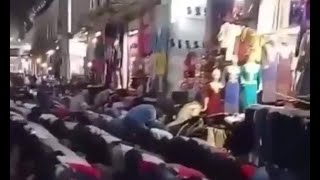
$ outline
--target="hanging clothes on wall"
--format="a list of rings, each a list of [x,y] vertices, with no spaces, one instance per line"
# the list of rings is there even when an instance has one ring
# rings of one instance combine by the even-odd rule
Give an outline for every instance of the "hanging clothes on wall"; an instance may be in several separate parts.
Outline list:
[[[276,92],[277,88],[277,75],[278,69],[279,55],[275,40],[271,40],[265,44],[263,49],[262,66],[262,77],[263,85],[262,83],[263,89],[262,98],[262,102],[267,103],[272,103],[276,102],[277,98]]]
[[[138,37],[139,55],[140,53],[141,57],[144,57],[151,54],[152,53],[151,44],[152,32],[154,24],[152,23],[154,19],[154,11],[152,10],[148,12],[139,19],[139,33]]]
[[[242,27],[241,26],[232,24],[228,22],[226,22],[221,26],[220,31],[218,35],[218,40],[220,43],[220,47],[222,48],[226,48],[226,52],[225,59],[227,61],[231,61],[233,57],[235,44],[236,40],[236,37],[240,35],[242,31]]]
[[[165,75],[167,67],[167,54],[168,50],[169,34],[169,28],[164,26],[153,33],[152,37],[152,41],[151,45],[153,54],[153,58],[155,67],[154,66],[155,74],[158,79],[158,88],[159,92],[162,92],[163,90],[163,76]]]
[[[293,59],[293,50],[284,42],[280,45],[279,50],[279,60],[277,68],[278,68],[277,77],[277,93],[280,93],[284,95],[290,96],[292,91],[293,79],[292,75],[291,66]],[[278,99],[281,99],[281,97],[278,97]]]
[[[251,50],[254,45],[256,33],[255,30],[254,30],[250,28],[244,28],[242,31],[240,36],[238,37],[237,38],[235,46],[236,46],[235,50],[235,54],[239,55],[238,56],[238,64],[240,65],[244,65],[247,61],[249,58],[251,51]]]

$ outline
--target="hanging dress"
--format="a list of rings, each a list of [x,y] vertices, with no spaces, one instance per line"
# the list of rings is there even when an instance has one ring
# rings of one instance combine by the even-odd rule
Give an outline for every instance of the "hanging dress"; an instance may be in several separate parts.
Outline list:
[[[259,85],[261,81],[261,76],[260,65],[253,63],[247,63],[241,67],[240,75],[241,91],[240,93],[241,109],[243,111],[247,108],[254,104],[257,104],[257,92]]]
[[[240,68],[237,66],[228,66],[227,68],[226,66],[226,71],[224,77],[225,78],[226,78],[225,90],[224,103],[224,111],[231,114],[240,112],[239,111],[239,107],[240,103],[239,102],[240,86],[239,82]]]
[[[220,113],[224,112],[223,107],[223,102],[221,96],[221,90],[220,88],[218,92],[214,90],[213,90],[210,84],[208,84],[206,88],[206,97],[210,98],[207,106],[207,112],[206,112],[208,116],[213,114]]]
[[[277,77],[277,93],[280,93],[286,95],[290,95],[292,91],[291,90],[293,80],[291,70],[291,66],[293,55],[293,53],[289,47],[285,46],[283,46],[279,54],[279,62],[277,68],[278,68]]]
[[[263,51],[262,66],[262,79],[263,85],[262,102],[265,103],[272,103],[276,102],[277,98],[276,92],[277,88],[277,71],[278,67],[279,55],[277,48],[270,44],[266,44],[264,47]]]

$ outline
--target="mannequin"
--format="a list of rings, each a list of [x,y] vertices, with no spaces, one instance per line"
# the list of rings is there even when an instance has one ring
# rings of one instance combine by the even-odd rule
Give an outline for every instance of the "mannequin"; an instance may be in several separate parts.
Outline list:
[[[286,95],[290,95],[292,91],[291,92],[293,81],[293,79],[291,71],[291,66],[293,58],[293,52],[286,42],[283,39],[279,48],[279,59],[277,77],[277,93],[280,93]],[[280,98],[279,96],[278,99]]]
[[[205,89],[206,90],[205,95],[204,102],[204,106],[203,111],[206,111],[207,115],[211,115],[213,114],[220,113],[224,112],[223,107],[221,96],[221,90],[223,89],[223,85],[220,80],[221,78],[221,71],[218,69],[214,69],[212,73],[212,78],[213,78],[212,82],[209,83]]]
[[[224,69],[223,77],[223,81],[225,84],[225,95],[224,100],[225,100],[224,104],[224,108],[225,112],[230,113],[238,113],[239,111],[239,100],[240,86],[239,82],[240,68],[237,64],[238,62],[237,56],[234,56],[232,61],[232,65],[228,66]]]
[[[241,88],[240,97],[241,101],[240,106],[241,104],[241,110],[243,111],[250,106],[257,103],[257,93],[259,93],[260,92],[262,88],[261,83],[261,66],[255,63],[254,60],[250,60],[252,61],[249,61],[244,65],[240,68],[240,80]]]
[[[262,75],[263,87],[262,102],[267,103],[272,103],[276,102],[277,98],[276,92],[277,82],[277,68],[279,59],[279,55],[277,46],[276,45],[276,41],[277,41],[275,36],[271,36],[268,42],[264,45],[263,49],[262,58]]]

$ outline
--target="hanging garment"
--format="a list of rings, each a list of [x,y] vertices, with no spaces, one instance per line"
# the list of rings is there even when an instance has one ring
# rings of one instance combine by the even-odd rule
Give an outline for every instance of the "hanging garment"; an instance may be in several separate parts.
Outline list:
[[[244,28],[241,33],[241,34],[237,39],[236,47],[235,50],[235,54],[238,55],[238,64],[241,65],[245,64],[247,61],[250,55],[252,47],[254,47],[254,43],[256,39],[256,32],[252,29],[248,28]]]
[[[167,62],[167,58],[165,53],[156,53],[155,55],[154,53],[155,59],[155,71],[156,75],[160,75],[163,76],[165,74],[166,70]]]
[[[153,53],[166,53],[168,51],[169,33],[169,28],[165,27],[163,27],[159,29],[158,32],[153,32],[151,39],[151,48]]]
[[[252,40],[251,49],[248,59],[249,61],[253,61],[257,63],[261,63],[262,55],[262,51],[264,43],[265,45],[265,40],[263,36],[260,36],[256,34],[251,38],[253,38]]]
[[[226,71],[223,76],[223,78],[226,78],[225,90],[224,105],[224,111],[231,114],[240,112],[239,111],[239,105],[240,105],[239,101],[240,87],[239,78],[240,72],[240,68],[237,66],[229,66],[228,68],[227,66],[225,71]]]
[[[279,59],[277,77],[277,93],[280,93],[286,95],[290,95],[291,93],[292,86],[293,80],[291,70],[291,65],[293,57],[293,53],[289,47],[288,46],[284,46],[280,48]]]
[[[213,114],[220,113],[224,112],[223,105],[223,101],[221,95],[221,89],[217,92],[212,89],[210,85],[207,85],[206,90],[206,97],[210,98],[207,106],[207,112],[206,110],[207,115],[211,115]]]
[[[268,43],[264,47],[263,51],[262,64],[262,77],[263,85],[262,102],[267,103],[271,103],[276,102],[277,98],[276,92],[277,88],[277,78],[279,55],[277,47],[274,46]]]
[[[231,61],[233,57],[234,50],[236,39],[236,37],[240,35],[242,30],[242,27],[237,25],[231,24],[227,22],[221,26],[220,31],[218,35],[218,40],[220,43],[221,48],[226,48],[226,55],[225,59],[228,61]]]
[[[253,63],[248,63],[241,67],[240,75],[241,91],[240,95],[241,103],[241,110],[244,110],[252,105],[257,103],[257,92],[261,82],[261,74],[260,65]]]
[[[151,21],[149,15],[149,13],[146,13],[140,20],[140,25],[138,39],[139,52],[142,57],[144,57],[148,55],[152,52],[151,47],[151,36],[152,26]]]

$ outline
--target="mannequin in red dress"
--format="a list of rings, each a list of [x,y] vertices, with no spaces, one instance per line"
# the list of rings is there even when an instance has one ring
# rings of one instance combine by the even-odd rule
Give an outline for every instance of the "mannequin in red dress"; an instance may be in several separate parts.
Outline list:
[[[223,85],[220,80],[221,78],[221,71],[218,69],[214,69],[212,73],[213,81],[209,83],[205,89],[205,93],[204,104],[203,112],[204,110],[207,114],[209,116],[213,114],[222,113],[224,112],[223,105],[224,105],[223,102],[221,94],[221,90],[223,89]]]

